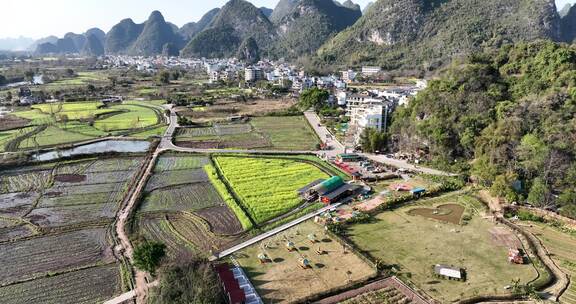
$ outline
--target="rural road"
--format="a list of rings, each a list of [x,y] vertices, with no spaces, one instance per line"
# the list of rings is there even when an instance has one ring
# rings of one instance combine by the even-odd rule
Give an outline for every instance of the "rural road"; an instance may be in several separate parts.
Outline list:
[[[323,208],[315,212],[301,217],[293,221],[266,232],[235,246],[216,254],[209,259],[212,260],[216,260],[225,257],[254,244],[277,234],[290,228],[303,222],[313,218],[318,215],[327,211],[336,209],[342,205],[342,203],[337,203]]]
[[[335,156],[341,153],[346,153],[347,148],[341,143],[333,135],[325,126],[321,125],[321,120],[315,112],[311,111],[306,111],[304,114],[307,119],[314,130],[321,139],[325,141],[335,149],[319,152],[319,154],[324,154],[328,156]],[[426,174],[450,176],[457,176],[454,174],[430,168],[416,166],[407,162],[407,161],[390,158],[383,155],[379,155],[364,153],[359,154],[376,162],[377,162],[392,166]]]

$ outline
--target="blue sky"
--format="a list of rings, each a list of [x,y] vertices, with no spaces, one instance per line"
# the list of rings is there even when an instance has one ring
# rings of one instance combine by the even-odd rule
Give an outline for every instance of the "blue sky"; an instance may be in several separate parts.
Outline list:
[[[196,21],[207,11],[215,7],[220,7],[225,4],[226,0],[1,0],[2,9],[0,11],[0,37],[14,37],[23,36],[37,38],[53,35],[61,36],[70,31],[80,33],[92,27],[99,27],[105,31],[109,30],[112,26],[124,18],[131,18],[136,22],[143,22],[153,10],[160,10],[167,20],[179,26],[191,21]],[[251,0],[257,7],[264,6],[273,8],[279,0]],[[576,2],[576,0],[556,0],[558,6],[561,7],[569,2]],[[355,0],[363,7],[372,0]]]

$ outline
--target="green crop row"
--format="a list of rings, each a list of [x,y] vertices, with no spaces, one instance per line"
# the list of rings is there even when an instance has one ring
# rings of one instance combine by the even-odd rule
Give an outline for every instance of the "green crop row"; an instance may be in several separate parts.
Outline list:
[[[220,179],[217,173],[215,168],[211,165],[205,165],[204,169],[208,176],[211,182],[222,198],[229,208],[234,212],[241,224],[244,229],[248,230],[252,228],[252,223],[251,221],[229,192],[224,183]]]
[[[258,224],[263,223],[288,212],[302,204],[302,200],[298,195],[297,190],[318,179],[327,179],[328,175],[313,165],[293,160],[220,156],[214,158],[216,164],[221,171],[225,179],[239,198],[249,214]]]

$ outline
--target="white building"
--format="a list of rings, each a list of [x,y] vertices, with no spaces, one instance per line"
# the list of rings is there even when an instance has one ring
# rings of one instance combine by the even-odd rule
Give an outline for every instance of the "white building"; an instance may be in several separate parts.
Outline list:
[[[362,74],[366,76],[371,76],[376,74],[380,72],[381,72],[381,68],[376,66],[366,66],[362,67]]]
[[[260,80],[262,80],[264,75],[262,70],[259,68],[245,68],[245,81],[248,82],[256,82]]]
[[[342,79],[344,82],[348,83],[353,82],[356,76],[356,73],[352,70],[348,70],[346,71],[341,71]]]
[[[386,127],[388,123],[389,115],[391,112],[394,103],[384,98],[377,98],[366,95],[362,95],[354,94],[356,95],[351,95],[346,98],[347,106],[347,110],[346,115],[350,117],[350,125],[352,130],[356,130],[354,137],[357,144],[360,140],[360,136],[365,129],[370,128],[380,131],[386,131]]]

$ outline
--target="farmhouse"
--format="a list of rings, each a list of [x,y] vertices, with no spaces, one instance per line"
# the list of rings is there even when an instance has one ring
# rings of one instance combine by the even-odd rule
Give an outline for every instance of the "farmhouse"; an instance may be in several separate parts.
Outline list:
[[[438,264],[434,266],[434,270],[435,274],[448,279],[452,279],[456,280],[465,281],[466,279],[466,273],[464,269],[456,267]]]
[[[326,204],[331,204],[341,199],[355,194],[361,187],[353,184],[346,184],[342,178],[338,176],[336,176],[326,180],[317,180],[299,190],[298,193],[308,201],[312,201],[317,199]]]

